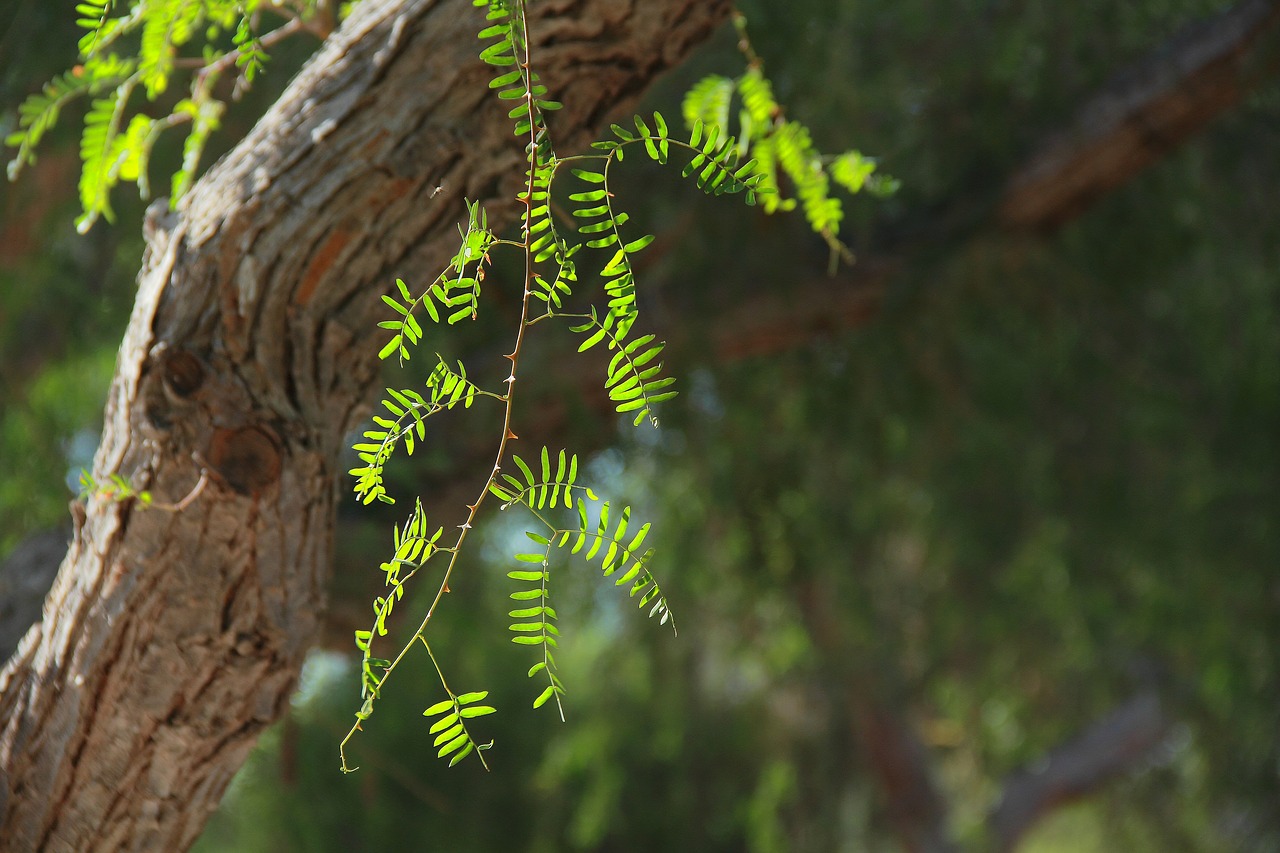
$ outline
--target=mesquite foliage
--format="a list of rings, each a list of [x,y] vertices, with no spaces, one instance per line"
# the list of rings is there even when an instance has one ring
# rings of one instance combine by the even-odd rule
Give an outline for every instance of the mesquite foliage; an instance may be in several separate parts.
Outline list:
[[[578,353],[600,348],[610,356],[601,382],[615,409],[634,423],[658,427],[657,408],[678,394],[662,360],[666,343],[639,328],[636,259],[655,239],[635,229],[614,193],[614,176],[628,154],[675,168],[707,195],[737,195],[770,213],[799,207],[836,256],[850,256],[838,236],[843,210],[829,188],[891,190],[894,182],[875,173],[875,162],[852,150],[832,159],[818,153],[805,126],[786,118],[738,19],[748,70],[740,78],[707,77],[683,100],[684,128],[673,128],[658,111],[617,125],[585,155],[561,156],[555,149],[545,116],[560,108],[535,70],[524,0],[471,0],[484,14],[479,57],[494,70],[488,86],[508,111],[512,132],[524,151],[521,227],[515,238],[496,234],[480,204],[468,200],[457,251],[443,270],[424,285],[395,280],[395,290],[382,296],[390,314],[376,325],[390,333],[378,353],[408,371],[431,326],[475,320],[484,308],[486,277],[494,252],[512,252],[524,260],[519,319],[508,354],[509,374],[500,387],[482,388],[461,361],[450,363],[438,354],[426,374],[386,390],[353,450],[360,462],[349,471],[358,500],[394,504],[384,474],[399,449],[410,455],[427,439],[426,420],[461,406],[492,405],[502,420],[494,440],[494,463],[478,485],[465,522],[452,534],[429,524],[420,499],[392,535],[390,556],[379,565],[386,591],[375,599],[370,627],[354,632],[360,663],[361,702],[354,724],[339,747],[342,771],[348,771],[346,745],[370,717],[399,664],[420,645],[431,660],[445,697],[424,710],[438,755],[452,766],[493,746],[472,736],[474,721],[495,712],[483,691],[453,692],[427,637],[431,623],[487,496],[528,516],[530,549],[514,554],[509,632],[513,643],[534,656],[527,675],[535,680],[534,709],[554,701],[563,719],[565,690],[555,659],[561,637],[550,589],[576,557],[591,565],[650,616],[675,628],[670,605],[654,574],[649,523],[634,523],[630,507],[603,499],[579,477],[578,455],[541,447],[531,462],[513,452],[513,416],[525,342],[537,325],[559,321],[576,337]],[[189,124],[180,167],[170,180],[170,203],[175,205],[193,183],[207,139],[217,129],[225,105],[212,94],[221,75],[235,74],[237,92],[252,82],[267,60],[266,48],[301,30],[323,35],[331,25],[329,4],[311,0],[82,0],[76,8],[83,31],[76,69],[56,77],[20,106],[17,128],[4,142],[17,150],[8,172],[14,179],[67,106],[80,98],[89,101],[81,138],[81,232],[100,218],[112,220],[111,192],[123,180],[149,195],[150,154],[160,133]],[[391,614],[417,581],[436,591],[424,618],[395,652],[385,652]],[[189,97],[161,99],[182,72],[190,71]],[[159,118],[141,109],[138,100],[174,104]],[[263,31],[263,13],[286,19],[283,25]],[[740,105],[736,137],[729,121],[736,100]],[[191,57],[191,45],[200,45],[202,59]],[[120,494],[135,494],[117,477]]]

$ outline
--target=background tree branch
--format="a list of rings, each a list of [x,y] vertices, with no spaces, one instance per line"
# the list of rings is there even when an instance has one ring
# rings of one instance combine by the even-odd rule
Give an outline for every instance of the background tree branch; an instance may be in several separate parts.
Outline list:
[[[998,208],[998,222],[1005,228],[1044,231],[1056,229],[1080,214],[1101,197],[1126,182],[1235,105],[1265,77],[1275,72],[1277,59],[1276,26],[1280,21],[1280,4],[1273,0],[1245,0],[1212,20],[1193,23],[1113,79],[1112,83],[1088,100],[1066,128],[1050,136],[1008,182]]]
[[[1166,739],[1171,724],[1156,694],[1144,693],[1131,699],[1032,766],[1015,771],[1004,783],[1001,799],[988,818],[988,825],[997,850],[1012,851],[1037,820],[1055,808],[1095,792],[1107,783],[1132,771]]]

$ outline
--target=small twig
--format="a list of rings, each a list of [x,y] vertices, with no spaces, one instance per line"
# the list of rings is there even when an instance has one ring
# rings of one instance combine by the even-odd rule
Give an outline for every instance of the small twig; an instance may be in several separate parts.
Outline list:
[[[739,38],[737,47],[747,61],[750,68],[759,69],[763,67],[763,60],[756,52],[750,40],[747,30],[747,19],[741,12],[735,10],[733,17],[733,22]]]
[[[147,507],[169,512],[179,512],[184,510],[199,497],[210,479],[208,468],[202,468],[200,478],[188,494],[176,503],[159,503],[153,502],[146,504]]]
[[[174,68],[195,69],[197,79],[201,82],[212,77],[215,78],[237,62],[244,52],[237,48],[227,52],[211,63],[207,63],[204,59],[196,57],[181,57],[174,60]],[[262,49],[268,49],[282,41],[303,31],[311,32],[323,38],[318,31],[299,17],[290,17],[283,25],[261,36],[257,41]]]

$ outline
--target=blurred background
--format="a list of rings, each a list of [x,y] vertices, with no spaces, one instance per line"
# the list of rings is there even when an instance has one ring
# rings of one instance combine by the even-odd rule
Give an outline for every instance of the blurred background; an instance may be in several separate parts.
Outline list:
[[[351,630],[366,626],[397,514],[346,505],[338,520],[331,614],[287,719],[264,738],[197,847],[202,851],[362,850],[1031,851],[1280,851],[1280,102],[1277,4],[1204,0],[1050,3],[1033,0],[741,0],[754,43],[789,115],[808,124],[823,151],[857,148],[902,182],[894,197],[851,199],[843,233],[859,259],[828,277],[826,246],[801,223],[702,195],[672,173],[631,162],[620,198],[657,240],[640,272],[641,325],[667,339],[682,395],[664,407],[660,431],[619,423],[593,396],[603,365],[573,355],[568,333],[535,338],[539,379],[516,418],[524,456],[540,443],[579,452],[598,488],[654,523],[655,569],[677,617],[679,636],[646,621],[589,565],[567,561],[557,576],[567,720],[528,708],[537,691],[504,627],[521,519],[496,516],[467,558],[432,635],[455,690],[486,690],[501,713],[483,719],[491,770],[436,761],[421,710],[441,698],[428,664],[402,673],[351,752],[358,774],[339,774],[337,745],[360,701]],[[119,223],[75,235],[76,125],[66,121],[33,169],[0,189],[0,565],[0,617],[57,550],[79,469],[89,464],[142,250],[140,201],[118,194]],[[0,131],[12,129],[20,99],[73,62],[75,34],[68,6],[11,0],[0,9]],[[473,437],[493,429],[478,406],[392,472],[394,494],[423,494],[430,516],[447,525],[478,488],[487,450]],[[490,370],[513,316],[496,274],[490,317],[430,345]],[[742,71],[729,25],[643,104],[677,117],[681,93],[704,74]],[[229,115],[221,146],[245,132],[314,43],[278,52],[257,90]],[[1209,43],[1233,57],[1236,91],[1199,66]],[[1104,176],[1074,195],[1058,193],[1102,161]],[[416,623],[427,600],[400,609]]]

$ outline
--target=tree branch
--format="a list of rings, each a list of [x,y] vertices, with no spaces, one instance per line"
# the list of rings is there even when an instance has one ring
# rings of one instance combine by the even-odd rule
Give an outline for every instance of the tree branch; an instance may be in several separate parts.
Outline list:
[[[1038,819],[1055,808],[1095,792],[1108,782],[1131,771],[1165,739],[1170,724],[1155,694],[1143,694],[1133,698],[1031,767],[1015,771],[1005,782],[1001,799],[988,818],[988,827],[997,850],[1010,851]]]
[[[1074,218],[1107,193],[1121,185],[1233,106],[1276,66],[1275,28],[1280,19],[1280,3],[1275,0],[1246,0],[1214,19],[1191,25],[1122,74],[1081,108],[1071,125],[1050,137],[1008,183],[998,210],[999,225],[1007,229],[1052,231]]]

